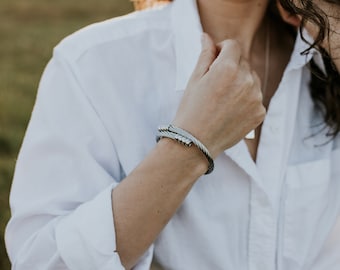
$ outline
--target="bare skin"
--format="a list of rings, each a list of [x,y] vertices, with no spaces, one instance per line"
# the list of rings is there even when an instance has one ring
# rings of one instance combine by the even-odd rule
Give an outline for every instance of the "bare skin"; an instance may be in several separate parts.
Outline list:
[[[198,6],[204,31],[210,34],[216,44],[222,41],[231,38],[237,40],[241,45],[243,57],[248,61],[251,67],[259,76],[263,85],[265,74],[265,43],[269,29],[270,43],[270,59],[269,63],[270,73],[269,79],[267,83],[267,87],[263,93],[263,104],[267,110],[271,99],[275,92],[282,77],[285,68],[289,60],[292,49],[294,45],[294,38],[288,37],[286,25],[277,21],[273,22],[270,18],[265,18],[265,13],[267,6],[266,1],[251,1],[227,0],[212,1],[216,3],[214,4],[206,0],[198,0]],[[245,140],[249,151],[254,161],[256,160],[258,146],[260,139],[262,124],[256,128],[255,139],[249,140]],[[225,10],[233,10],[232,14],[225,15]],[[246,10],[244,7],[245,3],[249,6]],[[230,27],[219,27],[222,25],[227,25]],[[273,26],[268,28],[268,25]]]
[[[205,32],[209,33],[216,44],[224,40],[229,39],[237,40],[242,45],[242,54],[245,59],[249,60],[253,43],[262,22],[267,6],[268,1],[262,0],[215,0],[211,1],[207,0],[197,0],[197,3],[203,28]]]
[[[262,21],[268,0],[200,0],[198,3],[200,7],[203,29],[210,34],[203,35],[201,55],[189,82],[176,115],[172,123],[188,131],[201,140],[215,159],[223,151],[231,147],[245,137],[247,133],[261,124],[265,115],[260,80],[256,73],[251,67],[249,60],[253,52],[253,44]],[[162,139],[136,169],[121,182],[112,192],[112,202],[116,233],[117,251],[125,268],[130,269],[135,265],[138,259],[153,242],[176,211],[197,179],[207,171],[207,161],[203,154],[195,147],[187,148],[171,140]],[[250,6],[256,7],[249,16]],[[248,33],[244,36],[234,36],[240,33]],[[219,21],[215,21],[217,9]],[[259,43],[263,45],[263,39],[258,39]],[[232,21],[222,19],[233,17]],[[257,64],[262,68],[263,64]],[[225,39],[221,42],[220,38]],[[210,36],[214,37],[213,41]]]
[[[330,55],[338,71],[340,71],[340,6],[335,4],[331,4],[324,1],[322,3],[320,0],[320,8],[328,15],[330,26],[330,31],[329,38],[328,38],[324,41],[322,45],[325,49]],[[311,26],[306,26],[310,32],[313,31]]]
[[[282,23],[279,23],[275,25],[274,31],[270,31],[270,52],[269,67],[270,73],[268,79],[267,86],[266,90],[262,88],[263,96],[263,104],[267,110],[269,105],[271,99],[275,93],[281,79],[283,75],[284,70],[290,58],[293,47],[295,41],[293,36],[283,35],[283,33],[287,33],[287,26]],[[265,55],[259,53],[251,54],[250,63],[251,67],[254,69],[261,79],[262,83],[264,80],[265,74],[265,67],[263,61]],[[255,139],[251,140],[245,140],[249,151],[254,161],[256,161],[257,151],[261,135],[262,124],[256,128]],[[255,48],[260,47],[259,52],[261,49],[261,43],[255,39],[253,46]],[[274,25],[273,23],[269,21],[270,25]],[[266,22],[263,22],[264,26],[266,26]],[[262,46],[262,50],[264,53],[264,49]],[[266,39],[264,37],[262,40]],[[262,34],[265,36],[265,33]],[[260,44],[254,43],[256,42]]]

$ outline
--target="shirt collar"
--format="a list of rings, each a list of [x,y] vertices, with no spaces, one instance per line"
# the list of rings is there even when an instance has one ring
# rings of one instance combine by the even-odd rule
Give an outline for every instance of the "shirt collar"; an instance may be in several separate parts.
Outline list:
[[[173,2],[171,18],[172,27],[174,31],[174,43],[176,55],[176,90],[179,91],[185,89],[198,60],[201,50],[201,36],[203,31],[200,19],[196,0],[177,0]],[[307,53],[302,55],[301,52],[305,51],[310,46],[301,37],[300,33],[298,33],[293,51],[289,62],[286,69],[286,72],[292,70],[301,68],[304,66],[313,58],[322,70],[324,70],[323,62],[320,53],[314,48]],[[306,30],[303,30],[302,34],[308,42],[312,42],[313,40],[308,34]]]
[[[301,54],[306,50],[307,50],[314,41],[313,39],[304,28],[302,31],[302,35],[306,41],[303,40],[300,32],[298,32],[295,43],[295,45],[288,64],[286,70],[286,72],[291,70],[298,69],[303,67],[313,58],[316,64],[325,72],[325,70],[321,54],[317,49],[313,48],[309,50],[306,54]]]

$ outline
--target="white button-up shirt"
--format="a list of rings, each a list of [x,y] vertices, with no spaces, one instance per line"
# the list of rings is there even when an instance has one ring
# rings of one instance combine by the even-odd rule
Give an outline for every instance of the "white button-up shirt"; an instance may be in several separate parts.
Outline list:
[[[18,160],[11,195],[12,216],[6,231],[7,249],[15,270],[54,270],[58,269],[89,270],[123,269],[116,251],[114,220],[111,203],[111,192],[136,166],[155,145],[155,136],[158,125],[171,123],[188,80],[198,59],[202,29],[195,0],[177,0],[165,8],[135,13],[88,27],[67,38],[55,48],[53,57],[46,69],[40,84],[37,100]],[[317,59],[319,55],[313,52],[306,56],[299,55],[308,46],[298,37],[292,56],[277,90],[271,101],[262,129],[256,164],[251,158],[244,141],[227,150],[216,159],[214,173],[203,176],[197,181],[181,206],[155,242],[139,261],[135,269],[149,269],[152,258],[166,269],[187,270],[226,269],[253,270],[340,270],[340,148],[339,137],[330,142],[322,125],[322,117],[315,110],[308,89],[310,73],[306,63],[313,57]]]

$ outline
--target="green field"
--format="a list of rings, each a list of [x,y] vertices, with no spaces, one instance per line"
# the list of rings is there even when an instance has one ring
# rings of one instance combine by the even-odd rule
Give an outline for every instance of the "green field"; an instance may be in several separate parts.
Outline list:
[[[10,265],[6,255],[3,238],[4,229],[9,217],[8,196],[16,158],[32,109],[40,76],[51,55],[53,47],[65,36],[90,23],[128,13],[133,7],[129,0],[90,0],[80,1],[58,0],[51,1],[41,0],[0,0],[0,7],[0,270],[10,270]]]

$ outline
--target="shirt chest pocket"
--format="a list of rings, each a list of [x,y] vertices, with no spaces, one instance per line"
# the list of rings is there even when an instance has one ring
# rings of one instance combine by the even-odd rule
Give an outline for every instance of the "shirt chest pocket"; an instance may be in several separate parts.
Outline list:
[[[294,264],[298,265],[302,267],[308,257],[315,253],[318,247],[322,245],[322,235],[327,233],[322,231],[325,226],[321,225],[324,221],[327,210],[331,205],[329,201],[330,193],[332,189],[330,180],[331,176],[331,163],[329,159],[324,159],[292,166],[287,169],[285,192],[284,211],[283,236],[283,256]]]

